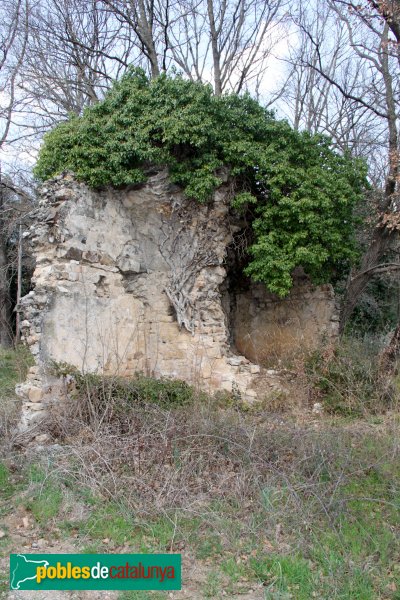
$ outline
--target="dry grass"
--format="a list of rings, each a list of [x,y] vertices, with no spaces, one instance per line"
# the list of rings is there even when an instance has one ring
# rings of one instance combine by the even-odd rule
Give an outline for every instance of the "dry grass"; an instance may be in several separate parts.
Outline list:
[[[298,600],[307,600],[311,597],[350,599],[395,598],[390,590],[397,590],[393,569],[400,550],[395,538],[398,534],[398,495],[400,491],[398,417],[392,414],[366,421],[331,418],[297,421],[290,417],[261,411],[249,413],[213,400],[192,396],[168,406],[165,394],[159,404],[153,392],[146,397],[123,393],[120,381],[103,381],[101,385],[93,379],[81,382],[66,405],[55,407],[48,424],[54,440],[59,442],[53,465],[58,477],[72,489],[89,490],[97,508],[88,523],[74,526],[88,539],[114,538],[118,548],[134,535],[136,549],[193,552],[199,559],[212,560],[208,597],[219,598],[222,588],[233,598],[246,581],[264,582],[266,598],[294,597]]]
[[[122,498],[135,511],[152,511],[201,507],[217,499],[243,506],[250,502],[264,504],[265,490],[270,489],[279,495],[284,491],[287,503],[296,511],[302,510],[303,500],[307,496],[307,509],[314,520],[316,513],[335,516],[337,507],[334,494],[362,469],[367,470],[375,465],[375,451],[369,459],[360,449],[354,437],[354,426],[316,421],[301,425],[290,418],[261,411],[249,414],[234,406],[221,406],[219,402],[210,398],[185,395],[185,402],[167,406],[165,396],[159,404],[154,396],[152,400],[127,393],[130,384],[115,381],[83,380],[66,404],[54,406],[46,426],[54,439],[62,443],[68,462],[69,472],[93,489],[114,500]],[[368,425],[363,424],[363,443],[367,442],[369,435]],[[382,435],[381,454],[388,438],[386,426]],[[393,445],[386,449],[389,456],[398,450],[393,436]],[[374,427],[374,439],[367,443],[377,444],[377,431]],[[303,522],[307,524],[307,514],[302,514]]]
[[[398,501],[400,489],[398,415],[392,411],[373,416],[374,411],[365,411],[363,420],[339,416],[313,417],[309,411],[281,414],[262,408],[246,412],[235,399],[202,397],[183,382],[157,381],[142,376],[132,381],[76,375],[67,402],[53,405],[46,424],[53,441],[38,454],[29,450],[29,460],[40,464],[38,482],[32,480],[32,468],[25,506],[43,528],[48,522],[57,523],[88,551],[179,551],[203,561],[208,574],[201,597],[233,597],[257,584],[268,599],[284,598],[333,600],[397,598],[396,566],[400,553],[398,542]],[[64,508],[66,498],[73,498],[71,505],[82,505],[84,517],[78,518]],[[345,383],[339,381],[344,399]]]

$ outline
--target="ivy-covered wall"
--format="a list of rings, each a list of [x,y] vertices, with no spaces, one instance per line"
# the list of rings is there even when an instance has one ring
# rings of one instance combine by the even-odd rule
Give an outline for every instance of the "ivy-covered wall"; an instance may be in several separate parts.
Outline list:
[[[362,162],[336,152],[327,138],[293,130],[285,121],[281,121],[250,97],[233,95],[214,96],[211,87],[174,77],[163,76],[150,81],[142,71],[133,71],[116,83],[103,101],[87,109],[81,117],[73,116],[47,135],[35,171],[37,178],[44,180],[68,169],[75,173],[77,179],[96,189],[142,184],[146,179],[146,168],[167,166],[172,182],[180,186],[188,198],[204,204],[210,202],[227,171],[230,183],[229,197],[232,208],[243,214],[249,230],[244,271],[256,282],[262,282],[270,291],[283,297],[288,294],[293,283],[292,273],[300,265],[316,284],[331,282],[343,276],[357,256],[354,232],[353,210],[366,186],[366,169]]]
[[[158,377],[180,378],[204,390],[240,393],[242,399],[251,402],[285,386],[278,375],[270,373],[241,354],[231,343],[232,321],[223,301],[228,277],[226,259],[235,227],[229,215],[229,181],[216,190],[212,203],[200,206],[186,198],[180,189],[170,182],[166,169],[150,174],[147,183],[135,189],[94,191],[67,174],[45,184],[42,189],[39,209],[29,233],[36,260],[32,291],[21,300],[24,316],[22,323],[23,338],[35,356],[36,366],[29,380],[19,391],[24,398],[24,417],[26,424],[39,419],[46,413],[46,403],[54,399],[54,383],[50,375],[53,362],[70,364],[82,371],[132,377],[138,372]],[[329,326],[334,310],[331,293],[322,292],[326,299],[326,312],[319,324],[321,332]],[[241,318],[246,322],[249,305],[241,315],[236,315],[236,327]],[[317,287],[305,300],[309,309],[313,294],[322,295]],[[317,345],[321,338],[317,330],[312,340]],[[273,345],[274,339],[264,339],[265,346]]]

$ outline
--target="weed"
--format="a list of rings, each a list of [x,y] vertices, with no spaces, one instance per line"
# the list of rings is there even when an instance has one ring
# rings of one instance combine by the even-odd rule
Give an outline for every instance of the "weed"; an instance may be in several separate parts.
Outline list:
[[[5,499],[9,498],[13,495],[14,491],[14,486],[11,481],[11,476],[8,468],[5,464],[0,462],[0,498]]]
[[[28,369],[33,363],[33,358],[28,349],[23,346],[19,346],[14,350],[5,350],[0,348],[0,439],[7,441],[10,432],[15,424],[18,417],[18,405],[15,390],[16,384],[24,380]]]
[[[28,476],[30,481],[35,484],[36,483],[41,483],[45,482],[47,478],[47,474],[46,471],[42,465],[38,463],[33,463],[28,466]]]
[[[163,592],[159,592],[151,591],[152,592],[144,591],[130,591],[126,591],[121,593],[118,600],[165,600],[168,598],[167,594]]]
[[[232,556],[221,563],[221,568],[222,572],[226,574],[230,579],[233,584],[237,583],[240,579],[247,578],[251,576],[251,572],[249,569],[248,565],[241,562],[237,559]]]
[[[332,354],[326,357],[319,351],[312,353],[306,363],[306,371],[309,385],[313,386],[316,398],[322,399],[327,410],[334,414],[357,416],[379,413],[395,406],[399,400],[399,396],[395,381],[391,381],[381,372],[377,354],[376,343],[372,344],[370,338],[353,338],[343,338]]]
[[[196,549],[196,557],[200,559],[204,559],[221,555],[223,552],[223,548],[219,534],[210,534],[198,543]]]
[[[96,554],[101,553],[102,548],[102,544],[98,543],[90,543],[90,544],[83,546],[80,551],[83,554]]]
[[[308,561],[299,556],[274,556],[269,558],[259,559],[252,558],[250,561],[250,566],[255,575],[266,587],[271,599],[275,596],[271,595],[277,592],[280,594],[285,593],[289,593],[298,600],[309,600],[312,596],[313,588],[313,578]]]
[[[92,512],[87,521],[81,523],[80,528],[81,533],[85,534],[93,539],[107,539],[112,540],[115,544],[120,545],[133,536],[135,524],[129,515],[118,505],[112,502],[102,505],[98,505]]]
[[[207,577],[203,587],[203,593],[206,598],[211,598],[215,599],[220,598],[220,594],[222,590],[221,585],[221,575],[219,571],[214,568],[207,573]]]
[[[0,572],[0,598],[7,598],[9,589],[9,581],[8,572],[7,574],[3,573]]]
[[[62,490],[52,482],[49,482],[37,488],[31,496],[26,501],[25,505],[27,509],[31,511],[37,522],[43,525],[47,525],[49,521],[53,519],[58,515],[61,505],[63,497]]]
[[[78,535],[78,542],[85,552],[113,551],[118,546],[138,552],[184,552],[211,567],[201,591],[206,598],[233,597],[251,586],[263,586],[267,598],[338,600],[389,598],[388,591],[394,590],[394,576],[400,550],[398,539],[399,478],[398,465],[398,418],[383,414],[378,422],[347,420],[337,417],[313,425],[239,410],[237,405],[221,405],[215,402],[162,405],[155,402],[136,402],[119,396],[108,404],[104,397],[98,404],[95,395],[83,400],[79,389],[69,402],[57,407],[60,437],[57,452],[27,469],[29,484],[25,499],[41,526],[58,514],[63,535]],[[84,506],[83,513],[67,516],[65,496]],[[12,484],[9,471],[3,466],[0,475],[3,487]],[[121,598],[154,598],[154,594],[138,592]],[[19,490],[11,487],[7,493],[14,498]],[[120,412],[125,403],[132,412]]]
[[[14,395],[14,390],[15,384],[24,380],[28,369],[33,363],[33,358],[28,349],[24,346],[19,346],[15,349],[10,349],[8,350],[0,349],[0,397],[4,397],[7,395]]]

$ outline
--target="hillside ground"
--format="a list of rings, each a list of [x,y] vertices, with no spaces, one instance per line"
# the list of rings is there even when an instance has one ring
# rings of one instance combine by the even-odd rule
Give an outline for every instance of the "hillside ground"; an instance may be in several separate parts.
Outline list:
[[[399,414],[392,409],[380,414],[316,415],[308,408],[272,413],[265,404],[248,411],[235,400],[192,395],[185,385],[170,384],[165,394],[159,384],[146,379],[128,388],[88,380],[78,388],[69,406],[61,409],[49,419],[50,440],[41,447],[18,447],[12,433],[18,407],[13,391],[15,382],[24,377],[25,353],[3,352],[0,361],[0,377],[2,452],[0,464],[0,599],[17,600],[27,597],[25,592],[9,592],[8,557],[11,552],[180,552],[183,560],[183,587],[181,592],[29,592],[33,600],[85,599],[148,600],[180,599],[305,600],[349,600],[400,599],[400,567],[399,518],[400,496],[399,443]]]

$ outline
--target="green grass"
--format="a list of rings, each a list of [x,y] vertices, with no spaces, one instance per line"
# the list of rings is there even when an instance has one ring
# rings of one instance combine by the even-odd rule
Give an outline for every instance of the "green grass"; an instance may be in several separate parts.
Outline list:
[[[15,385],[25,379],[28,368],[33,365],[33,358],[28,349],[23,346],[18,346],[17,349],[10,349],[6,350],[0,348],[0,398],[11,395],[13,396]]]
[[[106,551],[101,543],[97,542],[91,542],[93,543],[84,546],[80,549],[80,553],[85,554],[97,554],[102,553]]]
[[[220,536],[217,534],[210,532],[207,536],[207,533],[204,537],[199,539],[195,546],[195,552],[196,558],[200,559],[200,560],[219,556],[223,554],[223,547]]]
[[[224,549],[220,537],[197,518],[192,520],[184,516],[176,521],[179,539],[191,540],[191,551],[195,552],[197,561],[206,561],[207,567],[206,578],[202,586],[202,593],[205,598],[222,598],[222,591],[232,597],[255,583],[263,583],[266,600],[290,599],[308,600],[314,597],[326,600],[336,599],[341,600],[373,600],[378,597],[397,598],[384,594],[388,584],[393,583],[392,567],[396,560],[396,539],[390,523],[395,515],[386,515],[373,507],[374,514],[368,512],[365,501],[353,501],[348,509],[349,515],[339,517],[333,529],[327,522],[319,522],[311,533],[303,551],[292,555],[264,552],[256,536],[247,544],[235,536],[228,548]],[[86,523],[80,525],[80,533],[95,539],[108,538],[118,543],[128,542],[137,543],[141,540],[142,550],[149,551],[165,550],[170,542],[174,527],[168,520],[159,519],[141,526],[126,516],[125,511],[118,505],[112,503],[96,508]],[[120,600],[161,599],[168,598],[164,593],[132,592],[120,594]],[[357,479],[349,485],[351,490],[358,484],[360,494],[370,489],[371,482],[367,479],[365,488]],[[85,547],[84,552],[99,552],[102,548],[94,543]],[[225,522],[227,533],[234,523],[226,515],[217,523]],[[251,547],[257,551],[255,556],[243,556]],[[242,554],[235,546],[241,547]]]
[[[296,599],[349,600],[399,599],[398,570],[394,569],[400,555],[398,534],[399,478],[397,463],[390,455],[384,441],[378,444],[367,434],[353,449],[351,470],[343,476],[343,481],[337,486],[335,475],[351,459],[331,455],[329,464],[321,470],[312,487],[323,497],[324,486],[335,484],[335,495],[329,498],[329,510],[314,512],[310,526],[303,527],[301,512],[316,511],[313,495],[308,494],[305,484],[307,474],[315,469],[314,464],[294,474],[291,486],[297,486],[298,514],[294,513],[290,504],[291,485],[261,487],[258,501],[245,509],[227,498],[213,501],[197,515],[177,510],[159,517],[145,518],[134,514],[125,504],[100,499],[88,490],[72,489],[80,503],[85,498],[88,517],[78,523],[67,519],[59,525],[67,538],[76,532],[83,543],[80,551],[89,553],[106,552],[123,545],[135,552],[189,552],[203,566],[205,577],[200,590],[204,598],[238,597],[252,586],[262,586],[266,600]],[[62,487],[39,465],[32,465],[27,472],[25,504],[41,527],[45,527],[59,515],[63,496]],[[279,543],[265,546],[268,529],[279,520],[286,534],[286,549],[281,552]],[[0,482],[4,501],[21,491],[12,485],[8,468],[0,463]],[[120,600],[165,600],[165,593],[129,591],[120,595]]]
[[[130,552],[179,552],[195,561],[202,575],[196,585],[203,598],[238,598],[252,588],[260,589],[267,600],[376,600],[400,600],[400,545],[399,541],[400,471],[396,454],[398,421],[392,420],[385,431],[385,422],[359,421],[355,430],[344,421],[316,432],[311,426],[292,439],[285,429],[271,434],[267,446],[256,446],[261,441],[254,440],[257,455],[257,484],[250,495],[245,485],[241,489],[242,497],[229,492],[201,497],[200,502],[156,510],[149,499],[140,503],[131,488],[124,498],[123,473],[119,498],[111,500],[99,495],[98,489],[79,484],[77,466],[63,454],[62,463],[54,456],[20,469],[14,456],[12,471],[8,466],[11,462],[0,462],[0,516],[4,516],[18,504],[25,506],[33,515],[38,536],[55,540],[60,534],[84,553],[118,552],[121,547]],[[119,600],[165,600],[169,595],[159,592],[123,592]],[[241,457],[239,445],[234,445],[235,461],[245,467],[246,486],[254,465],[249,451]],[[12,534],[11,527],[0,525],[9,534],[0,541],[0,556],[9,554]],[[229,459],[231,451],[225,437],[223,445],[218,450],[224,461]],[[241,426],[246,418],[254,425],[253,416],[240,414]],[[83,507],[82,513],[71,510],[77,502]],[[183,462],[172,467],[174,474],[184,467]],[[236,439],[240,432],[238,428],[230,432]],[[200,452],[208,452],[205,444]],[[0,577],[0,598],[3,583]],[[182,455],[187,448],[181,445]]]
[[[9,589],[9,577],[8,573],[1,573],[0,571],[0,599],[6,599],[8,595]]]
[[[215,599],[221,597],[220,595],[222,591],[222,584],[220,571],[216,569],[212,569],[208,572],[206,580],[203,587],[203,593],[206,598],[211,598]]]
[[[5,464],[0,462],[0,499],[6,499],[10,498],[13,494],[15,489],[11,479],[10,473],[8,468]]]
[[[36,488],[33,494],[26,500],[25,504],[26,508],[32,512],[32,514],[38,523],[42,525],[46,525],[58,516],[63,498],[63,493],[61,488],[54,483],[50,482]]]
[[[123,511],[124,508],[112,502],[102,504],[98,504],[92,511],[88,519],[79,525],[80,533],[94,540],[99,540],[108,539],[112,541],[117,545],[121,545],[133,537],[135,532],[135,527],[133,519],[130,515]]]
[[[62,483],[57,476],[52,474],[45,470],[41,464],[31,464],[24,471],[24,482],[21,487],[27,489],[22,497],[22,501],[26,509],[31,512],[37,523],[43,526],[51,525],[53,520],[59,515],[64,496],[64,491]]]
[[[121,593],[118,600],[165,600],[169,597],[165,592],[145,591],[134,591],[126,591]]]
[[[16,349],[11,349],[7,350],[0,348],[0,444],[4,441],[8,441],[8,435],[15,425],[19,414],[19,405],[18,398],[15,392],[15,385],[25,380],[28,368],[33,364],[33,358],[29,351],[24,347],[20,346]]]
[[[272,600],[275,594],[290,593],[298,600],[309,600],[312,596],[314,589],[313,576],[308,562],[303,558],[299,556],[274,556],[261,560],[251,559],[250,566],[257,578],[263,582],[266,587],[267,592],[266,597],[270,596]]]
[[[16,365],[15,359],[16,357],[14,352],[10,351],[0,350],[0,398],[10,394],[14,394],[14,388],[19,379],[19,374]]]

